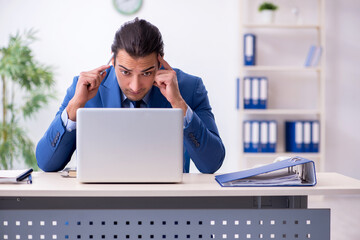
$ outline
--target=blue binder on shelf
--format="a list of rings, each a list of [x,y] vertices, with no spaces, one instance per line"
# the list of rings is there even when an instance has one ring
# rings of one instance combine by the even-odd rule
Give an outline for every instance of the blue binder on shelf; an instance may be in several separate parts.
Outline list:
[[[254,66],[255,64],[256,43],[256,38],[254,34],[253,34],[247,33],[249,34],[244,34],[244,65],[247,66]]]
[[[286,147],[286,152],[303,152],[304,147],[303,126],[303,122],[301,121],[286,121],[285,126],[285,131]]]
[[[251,121],[251,133],[250,148],[250,152],[259,152],[260,148],[260,122],[255,120],[253,121]]]
[[[251,108],[256,109],[258,109],[260,105],[260,79],[257,77],[252,77],[251,80]]]
[[[244,147],[243,145],[244,151],[245,152],[251,152],[251,146],[250,148],[251,138],[251,121],[244,121],[243,124],[243,141]]]
[[[277,134],[277,122],[274,120],[270,121],[269,122],[269,137],[268,148],[268,152],[276,152]]]
[[[305,61],[305,67],[311,67],[312,65],[312,63],[314,56],[315,53],[317,48],[315,45],[311,45],[309,49],[309,51]]]
[[[311,121],[303,121],[303,143],[304,141],[303,148],[303,152],[310,152],[311,150]]]
[[[260,143],[259,152],[268,152],[269,150],[269,122],[267,121],[260,121]]]
[[[215,180],[223,187],[270,187],[293,186],[314,186],[317,182],[316,178],[315,163],[311,160],[296,156],[285,160],[276,162],[263,166],[242,171],[214,176]]]
[[[311,143],[310,152],[319,152],[320,134],[320,125],[319,121],[312,121],[311,130]]]
[[[249,77],[244,77],[244,94],[243,92],[244,100],[244,109],[250,109],[252,108],[251,93],[251,78]]]
[[[265,109],[267,108],[268,90],[268,79],[266,77],[262,77],[260,78],[259,89],[259,104],[258,109]]]

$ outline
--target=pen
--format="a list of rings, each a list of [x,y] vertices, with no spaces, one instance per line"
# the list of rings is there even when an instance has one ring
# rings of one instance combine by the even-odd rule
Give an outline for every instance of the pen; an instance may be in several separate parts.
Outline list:
[[[107,63],[107,65],[109,65],[113,57],[112,55],[111,57]],[[104,70],[100,72],[101,76],[106,70]]]
[[[24,173],[18,176],[16,179],[17,182],[21,181],[25,179],[30,176],[33,171],[33,169],[31,168]]]
[[[30,184],[32,184],[32,177],[31,173],[28,177],[27,183]]]

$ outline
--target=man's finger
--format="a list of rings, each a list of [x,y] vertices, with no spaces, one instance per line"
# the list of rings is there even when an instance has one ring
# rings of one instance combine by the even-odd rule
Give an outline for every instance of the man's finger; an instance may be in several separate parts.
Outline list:
[[[100,73],[105,70],[111,67],[110,65],[104,65],[102,66],[101,66],[93,70],[94,71],[98,73]]]
[[[162,58],[160,54],[158,54],[158,59],[162,66],[163,64],[164,68],[164,69],[169,70],[173,70],[169,64]]]

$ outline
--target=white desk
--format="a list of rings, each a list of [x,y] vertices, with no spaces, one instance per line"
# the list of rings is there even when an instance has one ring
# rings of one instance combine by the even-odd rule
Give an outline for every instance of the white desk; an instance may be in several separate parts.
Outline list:
[[[33,184],[0,184],[0,239],[191,239],[330,239],[330,209],[307,209],[308,195],[343,195],[360,194],[360,181],[335,173],[317,173],[318,184],[314,187],[275,187],[222,188],[214,179],[214,175],[196,174],[185,174],[182,184],[82,184],[71,178],[62,178],[59,173],[33,173]]]

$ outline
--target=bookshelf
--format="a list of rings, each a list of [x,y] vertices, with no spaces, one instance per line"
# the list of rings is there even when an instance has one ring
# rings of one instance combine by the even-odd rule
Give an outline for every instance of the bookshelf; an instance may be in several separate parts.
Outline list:
[[[271,24],[265,24],[256,22],[257,6],[264,1],[240,0],[240,56],[239,79],[239,103],[238,116],[240,127],[240,133],[239,138],[240,140],[239,169],[249,168],[259,164],[264,164],[271,163],[276,157],[283,156],[293,156],[297,155],[314,160],[318,171],[324,171],[325,165],[325,90],[326,83],[325,72],[325,58],[326,54],[325,35],[325,0],[317,0],[297,1],[296,4],[300,5],[304,2],[306,6],[301,10],[311,9],[313,16],[312,21],[301,24],[292,23],[283,19]],[[318,120],[320,123],[320,144],[318,153],[299,153],[285,152],[285,120]],[[277,145],[275,153],[248,153],[244,152],[243,132],[243,120],[276,120],[278,124],[277,127]],[[243,79],[247,76],[267,76],[269,89],[268,96],[268,109],[244,109],[243,93],[244,85]],[[288,64],[281,63],[277,64],[264,60],[262,62],[261,57],[265,59],[261,42],[267,44],[266,54],[271,54],[270,47],[276,41],[281,41],[283,37],[287,41],[286,34],[293,37],[289,38],[294,41],[295,46],[303,49],[303,55],[299,54],[298,59]],[[280,106],[279,101],[269,101],[281,97],[279,92],[273,95],[269,86],[279,84],[282,91],[293,91],[297,92],[306,91],[310,88],[314,89],[312,99],[313,105],[302,106],[300,102],[300,97],[293,97],[298,99],[298,105],[294,106]],[[253,66],[244,66],[244,50],[243,42],[245,33],[253,33],[257,36],[256,51],[257,63]],[[305,59],[311,44],[317,45],[322,47],[321,61],[316,67],[304,67]],[[278,0],[274,3],[279,6],[279,11],[289,6],[282,7],[282,4],[289,4],[289,2]],[[311,36],[307,42],[296,39],[304,36]],[[281,51],[277,51],[276,56],[287,55]],[[298,87],[296,90],[290,89],[291,83]],[[303,90],[301,81],[306,82]],[[275,90],[280,87],[272,86]],[[251,14],[256,17],[249,17]],[[291,59],[295,59],[292,54]],[[268,44],[265,41],[270,40]],[[286,98],[282,101],[285,102]]]

